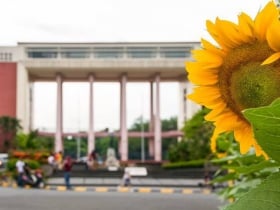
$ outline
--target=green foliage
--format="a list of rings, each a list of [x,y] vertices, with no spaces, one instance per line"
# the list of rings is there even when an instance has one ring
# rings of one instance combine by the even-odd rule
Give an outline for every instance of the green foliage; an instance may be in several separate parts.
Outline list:
[[[204,116],[209,112],[209,110],[204,108],[198,112],[193,116],[193,118],[186,122],[184,128],[183,128],[185,140],[188,142],[189,153],[190,157],[191,160],[205,158],[211,154],[210,147],[210,139],[212,135],[213,131],[213,124],[204,120]]]
[[[170,147],[168,155],[170,162],[181,161],[203,159],[207,158],[211,153],[209,144],[210,140],[213,130],[213,123],[204,121],[204,116],[210,111],[207,109],[202,109],[195,114],[192,119],[186,121],[183,129],[184,135],[183,139],[175,145]]]
[[[13,148],[13,143],[16,133],[22,128],[18,119],[8,116],[1,116],[0,119],[0,142],[3,142],[3,145],[0,145],[0,152],[8,152],[9,149]]]
[[[200,159],[200,160],[184,161],[177,162],[173,163],[166,163],[161,166],[165,169],[170,169],[187,168],[203,168],[205,164],[205,159]]]
[[[280,208],[279,200],[280,190],[279,192],[280,174],[279,170],[280,166],[280,144],[279,146],[280,138],[280,99],[276,99],[272,104],[268,106],[244,110],[244,114],[246,118],[251,124],[253,128],[255,137],[258,143],[264,151],[271,159],[266,159],[262,156],[256,157],[254,152],[244,155],[237,154],[234,150],[231,151],[231,155],[216,161],[222,163],[222,168],[228,170],[228,175],[217,177],[215,181],[222,182],[231,180],[235,180],[235,185],[227,187],[222,193],[227,198],[233,198],[237,201],[225,208],[226,210],[271,209],[275,210]]]
[[[25,151],[27,150],[52,151],[53,145],[53,138],[46,137],[42,137],[38,136],[38,132],[36,129],[35,131],[31,131],[31,132],[26,134],[24,133],[19,133],[16,135],[15,142],[15,147],[19,150]]]
[[[259,209],[280,210],[279,195],[280,197],[280,173],[276,173],[274,174],[273,174],[264,181],[259,185],[244,196],[231,205],[226,208],[226,210],[238,210]]]
[[[23,161],[32,169],[36,169],[40,168],[40,163],[38,161],[31,159],[24,159]],[[15,172],[16,170],[16,165],[17,159],[13,158],[12,158],[8,160],[7,165],[7,170],[11,172]]]
[[[280,105],[280,99],[276,99],[271,105],[265,107],[261,107],[252,109],[248,109],[244,111],[244,114],[246,118],[250,121],[253,127],[255,136],[258,142],[258,143],[262,148],[269,156],[270,157],[275,160],[280,161]]]
[[[76,138],[69,139],[65,138],[64,139],[63,143],[64,149],[64,155],[67,156],[69,155],[70,156],[73,158],[76,158],[77,156],[77,149],[78,139]],[[80,142],[80,153],[81,157],[83,156],[87,156],[87,139],[85,138],[80,138],[79,140]]]
[[[220,165],[220,170],[216,174],[213,183],[230,183],[228,187],[223,189],[219,192],[220,196],[226,199],[230,199],[237,200],[250,190],[258,185],[263,180],[271,174],[278,170],[279,164],[271,160],[267,160],[261,156],[256,156],[254,150],[252,150],[248,153],[242,156],[239,151],[239,147],[235,140],[232,133],[224,133],[219,136],[217,140],[217,150],[228,155],[224,156],[226,157],[213,159],[211,162]]]
[[[129,138],[129,159],[141,159],[141,138]],[[135,120],[135,121],[129,130],[130,131],[136,131],[141,132],[142,130],[146,132],[149,131],[149,122],[146,120],[144,120],[140,117]],[[161,127],[162,131],[177,130],[177,119],[176,117],[172,117],[168,119],[163,119],[161,122]],[[170,146],[177,143],[177,138],[166,138],[162,140],[162,158],[167,160],[168,156],[168,150]],[[153,158],[148,156],[148,139],[144,137],[144,143],[145,155],[146,155],[145,159],[148,159]]]
[[[186,141],[182,141],[170,146],[168,153],[168,158],[170,162],[175,162],[180,161],[189,160],[190,155],[189,154],[188,142]]]
[[[20,124],[20,121],[18,119],[8,116],[1,116],[0,119],[0,127],[2,132],[7,133],[11,133],[9,132],[15,133],[22,128]]]

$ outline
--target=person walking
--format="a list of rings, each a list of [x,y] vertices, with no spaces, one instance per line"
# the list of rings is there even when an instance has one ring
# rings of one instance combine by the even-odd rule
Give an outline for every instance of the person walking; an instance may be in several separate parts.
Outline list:
[[[70,156],[67,156],[64,161],[63,163],[63,167],[64,175],[65,185],[67,189],[71,189],[70,179],[71,173],[71,171],[73,163]]]
[[[24,174],[24,170],[25,164],[23,160],[22,161],[22,157],[19,157],[19,158],[16,163],[17,175],[17,182],[18,186],[23,187],[24,183],[23,184],[23,180],[22,178]]]

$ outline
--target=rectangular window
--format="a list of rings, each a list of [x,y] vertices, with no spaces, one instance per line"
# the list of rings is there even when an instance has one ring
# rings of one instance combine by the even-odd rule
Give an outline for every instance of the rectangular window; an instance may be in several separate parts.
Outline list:
[[[132,58],[152,58],[156,57],[156,48],[150,47],[128,47],[127,50],[127,57]]]
[[[27,48],[27,54],[28,58],[57,58],[58,53],[56,48]]]
[[[64,58],[75,58],[79,59],[88,58],[90,57],[90,49],[88,48],[61,48],[61,57]]]
[[[162,47],[160,50],[160,57],[167,58],[185,58],[190,56],[191,47]]]
[[[122,58],[123,56],[123,48],[119,48],[118,47],[114,48],[94,48],[94,57],[99,58]]]

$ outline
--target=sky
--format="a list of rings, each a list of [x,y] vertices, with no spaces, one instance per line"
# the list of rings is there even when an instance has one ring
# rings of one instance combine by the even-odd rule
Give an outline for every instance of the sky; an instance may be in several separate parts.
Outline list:
[[[20,42],[145,42],[200,41],[201,37],[211,40],[206,30],[205,21],[209,19],[213,21],[217,17],[237,22],[237,15],[241,12],[245,12],[253,17],[269,0],[149,0],[19,0],[0,0],[1,5],[0,22],[1,27],[0,40],[0,46],[13,46]],[[88,116],[88,84],[65,83],[64,88],[64,129],[75,130],[87,130]],[[95,130],[101,130],[107,127],[111,129],[119,129],[119,83],[96,83],[95,88]],[[34,126],[47,129],[54,129],[55,123],[55,94],[56,88],[55,83],[35,83],[34,93],[35,97],[34,108]],[[142,115],[145,119],[149,119],[149,83],[129,83],[127,89],[127,99],[128,127],[132,124],[135,119]],[[167,118],[178,115],[178,83],[163,83],[161,89],[161,109],[161,118]]]

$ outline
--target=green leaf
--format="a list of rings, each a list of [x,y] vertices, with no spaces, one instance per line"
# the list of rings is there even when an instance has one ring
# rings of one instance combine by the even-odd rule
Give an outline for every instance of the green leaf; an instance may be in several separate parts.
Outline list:
[[[258,172],[266,168],[279,168],[279,163],[267,161],[264,161],[257,164],[253,164],[246,166],[231,166],[230,164],[223,167],[227,169],[232,169],[236,172],[244,175],[245,174],[250,174],[256,172]]]
[[[224,210],[257,210],[279,210],[280,208],[280,200],[279,202],[280,194],[280,173],[275,173],[269,177],[263,182],[255,188],[251,190],[241,198],[234,203],[226,207]]]
[[[280,98],[277,98],[271,105],[264,107],[254,108],[248,109],[243,112],[246,118],[252,124],[254,132],[255,137],[258,143],[267,154],[268,156],[277,161],[280,162]]]

